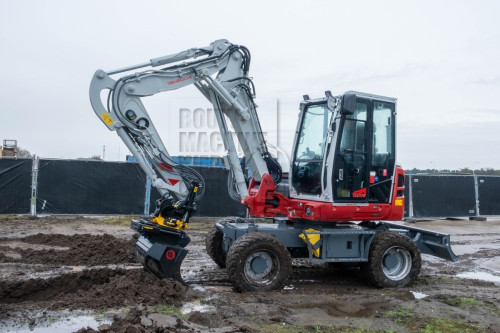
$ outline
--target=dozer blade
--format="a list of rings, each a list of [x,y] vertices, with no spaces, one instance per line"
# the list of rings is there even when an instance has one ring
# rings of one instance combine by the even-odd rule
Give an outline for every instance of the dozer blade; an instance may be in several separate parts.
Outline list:
[[[135,245],[136,255],[145,268],[147,270],[159,278],[171,278],[185,284],[182,278],[180,270],[182,263],[189,251],[183,248],[190,242],[189,237],[182,231],[170,230],[153,225],[151,222],[144,220],[132,220],[131,229],[138,231],[141,235],[138,239]]]

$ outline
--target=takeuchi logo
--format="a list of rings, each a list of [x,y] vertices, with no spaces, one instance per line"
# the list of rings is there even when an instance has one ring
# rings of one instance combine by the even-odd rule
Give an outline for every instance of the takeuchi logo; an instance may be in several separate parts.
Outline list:
[[[176,79],[177,80],[172,80],[167,82],[168,85],[170,85],[178,83],[192,78],[192,75],[190,75],[185,77],[184,77]]]

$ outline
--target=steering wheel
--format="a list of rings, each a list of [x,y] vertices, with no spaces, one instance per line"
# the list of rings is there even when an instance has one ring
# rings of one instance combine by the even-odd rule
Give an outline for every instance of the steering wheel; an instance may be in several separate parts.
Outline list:
[[[316,155],[316,153],[315,152],[310,150],[309,147],[306,147],[306,150],[301,154],[300,158],[305,157],[309,158],[310,159],[314,159]]]

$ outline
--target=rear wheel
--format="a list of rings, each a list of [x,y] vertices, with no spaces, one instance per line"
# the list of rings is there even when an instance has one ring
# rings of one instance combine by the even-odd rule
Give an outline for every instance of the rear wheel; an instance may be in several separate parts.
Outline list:
[[[223,249],[223,232],[214,225],[207,235],[205,240],[206,246],[206,250],[209,255],[216,264],[221,268],[226,268],[226,254]]]
[[[228,275],[237,290],[242,291],[265,291],[281,289],[288,279],[291,273],[291,257],[286,247],[271,235],[259,232],[253,232],[245,235],[236,240],[228,252],[226,263]]]
[[[363,266],[363,272],[368,282],[373,285],[380,288],[389,287],[405,287],[411,285],[420,273],[421,263],[421,257],[419,249],[410,238],[395,232],[384,231],[376,234],[370,247],[369,259],[368,263]]]

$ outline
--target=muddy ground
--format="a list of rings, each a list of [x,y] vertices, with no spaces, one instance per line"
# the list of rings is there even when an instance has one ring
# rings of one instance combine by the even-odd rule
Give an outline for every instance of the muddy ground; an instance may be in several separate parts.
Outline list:
[[[292,278],[282,291],[237,293],[232,288],[223,269],[219,269],[204,251],[204,237],[215,219],[196,219],[190,225],[189,231],[192,241],[188,248],[190,252],[181,267],[186,286],[170,280],[158,280],[144,271],[136,262],[133,254],[134,234],[128,227],[128,218],[43,217],[32,220],[25,217],[0,216],[0,331],[25,332],[95,332],[384,332],[500,332],[500,219],[489,219],[484,222],[461,220],[441,220],[415,223],[419,227],[452,234],[452,247],[461,260],[453,263],[424,255],[421,275],[412,287],[397,289],[375,289],[367,286],[358,268],[333,265],[312,266],[306,261],[295,261]]]

